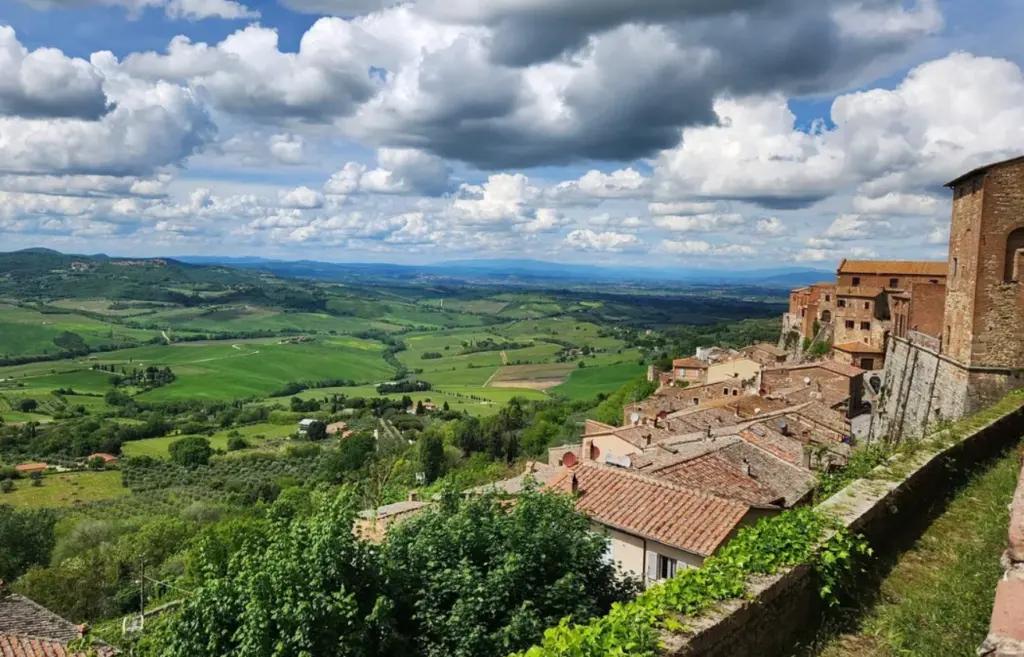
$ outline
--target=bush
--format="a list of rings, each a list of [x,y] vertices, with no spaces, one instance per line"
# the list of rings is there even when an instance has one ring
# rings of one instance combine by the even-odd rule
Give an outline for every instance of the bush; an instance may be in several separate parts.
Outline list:
[[[106,461],[101,457],[97,456],[88,460],[87,465],[88,469],[95,471],[99,471],[104,470],[106,466]]]
[[[13,492],[15,487],[14,482],[10,479],[5,479],[0,482],[0,492],[7,494]]]
[[[18,405],[18,409],[22,412],[28,413],[37,410],[38,406],[38,402],[35,399],[27,398],[19,401]]]
[[[189,436],[171,443],[168,448],[172,462],[189,467],[194,467],[208,464],[213,452],[208,439],[198,436]]]
[[[227,445],[227,449],[230,451],[237,451],[245,449],[249,447],[249,445],[245,438],[240,435],[233,435],[228,438]]]

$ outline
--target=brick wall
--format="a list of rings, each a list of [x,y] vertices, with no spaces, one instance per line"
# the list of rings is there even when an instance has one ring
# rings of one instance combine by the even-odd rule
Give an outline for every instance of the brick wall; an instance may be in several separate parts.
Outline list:
[[[946,288],[944,284],[921,284],[914,287],[910,301],[906,328],[937,337],[941,337],[943,323],[946,294]]]
[[[665,634],[665,657],[771,657],[791,654],[797,643],[816,630],[821,620],[822,605],[813,573],[808,567],[803,566],[751,582],[749,600],[729,602],[709,618],[685,621],[694,630],[686,636]],[[879,556],[893,551],[895,543],[912,527],[920,527],[915,522],[934,501],[952,489],[958,482],[949,474],[952,469],[965,470],[995,455],[1017,440],[1024,431],[1024,412],[1018,409],[978,431],[945,451],[922,459],[902,481],[858,480],[822,505],[835,514],[853,531],[866,536]]]
[[[944,315],[943,352],[964,363],[969,363],[973,336],[973,327],[968,319],[974,317],[976,286],[978,271],[978,253],[982,229],[980,224],[985,190],[980,185],[981,180],[978,176],[964,181],[953,190],[954,195],[949,250],[949,277],[947,281],[947,298]]]
[[[1020,657],[1024,652],[1024,582],[1024,469],[1022,471],[1011,507],[1008,541],[1009,546],[1001,561],[1004,569],[1004,575],[997,586],[988,636],[977,652],[982,657]]]

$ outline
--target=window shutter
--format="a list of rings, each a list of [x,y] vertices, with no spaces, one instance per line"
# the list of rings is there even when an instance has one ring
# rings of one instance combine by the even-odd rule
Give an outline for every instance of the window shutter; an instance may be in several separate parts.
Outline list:
[[[652,581],[657,581],[658,577],[658,563],[659,557],[656,553],[648,552],[647,555],[648,559],[647,566],[647,578]]]

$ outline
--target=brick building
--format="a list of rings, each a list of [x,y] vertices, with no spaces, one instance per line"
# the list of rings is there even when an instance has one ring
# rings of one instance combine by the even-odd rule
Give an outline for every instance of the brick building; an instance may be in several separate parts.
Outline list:
[[[923,433],[937,420],[960,418],[994,402],[1007,391],[1024,385],[1024,198],[1024,156],[974,169],[946,185],[953,191],[953,202],[943,319],[937,340],[927,340],[928,331],[914,330],[912,320],[905,320],[911,328],[893,332],[888,347],[883,385],[888,392],[885,406],[872,425],[872,436],[895,438]],[[930,309],[917,324],[931,327]],[[935,297],[922,302],[934,307]]]

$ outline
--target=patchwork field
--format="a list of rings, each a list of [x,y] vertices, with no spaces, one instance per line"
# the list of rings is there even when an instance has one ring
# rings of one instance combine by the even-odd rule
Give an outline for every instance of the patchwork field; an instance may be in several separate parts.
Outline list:
[[[564,395],[572,399],[593,399],[600,393],[610,394],[626,383],[640,376],[646,371],[646,367],[633,362],[629,362],[601,367],[589,367],[574,370],[569,376],[566,382],[550,390],[550,392]]]
[[[521,388],[545,391],[563,383],[569,375],[577,366],[572,363],[556,363],[552,364],[507,366],[501,368],[492,376],[487,385],[492,387],[507,388]]]
[[[122,444],[122,454],[126,456],[147,456],[155,458],[169,458],[168,446],[185,436],[176,435],[129,442]],[[291,435],[295,430],[295,424],[282,425],[268,424],[263,423],[234,429],[244,437],[251,447],[258,447],[268,440],[285,438]],[[225,430],[208,437],[212,448],[227,451],[228,447],[229,430]]]
[[[82,504],[111,499],[129,494],[129,490],[121,486],[121,474],[116,471],[96,472],[57,473],[45,475],[42,480],[43,486],[32,486],[28,479],[22,479],[15,482],[15,491],[5,494],[0,493],[0,503],[25,508],[54,508],[71,507]]]

